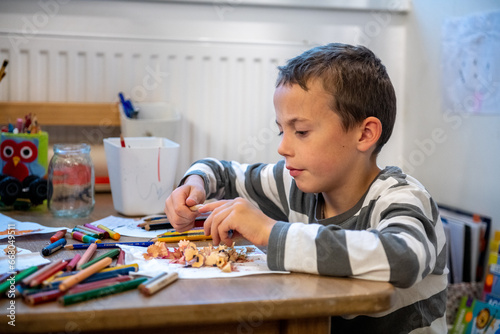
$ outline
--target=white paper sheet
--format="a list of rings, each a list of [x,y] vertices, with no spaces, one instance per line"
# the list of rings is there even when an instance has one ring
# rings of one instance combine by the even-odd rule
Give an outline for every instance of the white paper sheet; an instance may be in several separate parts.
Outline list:
[[[54,233],[62,229],[71,230],[70,228],[66,227],[49,227],[41,225],[37,223],[29,222],[20,222],[2,214],[0,214],[0,240],[8,237],[9,233],[11,235],[17,236],[33,234],[40,234],[54,232]],[[10,231],[14,230],[14,233],[10,232]]]
[[[23,270],[33,266],[47,263],[51,262],[49,260],[43,257],[38,253],[33,253],[29,250],[17,247],[17,253],[14,258],[15,262],[14,268],[11,268],[11,260],[8,255],[5,254],[4,249],[8,247],[7,243],[0,245],[0,273],[10,272],[14,270],[12,269]]]
[[[266,254],[255,247],[252,247],[256,250],[246,255],[252,261],[241,263],[236,263],[237,271],[226,273],[222,272],[218,267],[203,267],[199,268],[187,267],[181,264],[170,263],[171,260],[165,259],[159,259],[145,260],[143,256],[147,249],[146,247],[139,247],[133,246],[119,245],[125,252],[125,260],[126,264],[135,263],[139,264],[139,271],[135,274],[153,277],[162,272],[169,272],[176,271],[181,279],[203,279],[212,278],[237,277],[260,274],[277,274],[275,273],[285,274],[290,273],[285,271],[272,271],[267,267]],[[248,246],[235,246],[237,250]],[[168,249],[173,251],[173,247]]]

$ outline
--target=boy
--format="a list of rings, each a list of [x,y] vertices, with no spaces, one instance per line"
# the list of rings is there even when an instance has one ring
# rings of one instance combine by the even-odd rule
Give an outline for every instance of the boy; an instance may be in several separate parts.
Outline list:
[[[176,229],[181,232],[192,227],[194,218],[200,213],[212,212],[205,223],[205,233],[212,235],[214,244],[231,244],[229,230],[240,234],[252,243],[268,247],[267,256],[269,269],[387,281],[396,287],[395,304],[390,310],[378,314],[332,318],[332,331],[343,333],[447,333],[445,316],[447,279],[445,236],[436,205],[424,187],[416,180],[395,167],[377,168],[376,157],[391,135],[396,115],[396,99],[393,87],[384,67],[376,56],[365,47],[340,44],[330,44],[311,49],[280,67],[274,98],[276,121],[282,138],[277,152],[285,158],[274,165],[257,164],[249,165],[206,159],[192,164],[181,184],[166,201],[165,212]],[[204,205],[195,213],[188,208],[207,199],[214,198],[221,200]]]

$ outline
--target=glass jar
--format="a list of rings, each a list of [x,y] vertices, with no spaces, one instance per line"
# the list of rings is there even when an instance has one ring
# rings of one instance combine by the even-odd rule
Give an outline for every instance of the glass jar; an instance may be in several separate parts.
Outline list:
[[[89,215],[93,209],[95,204],[94,193],[95,182],[94,173],[94,167],[90,155],[90,146],[87,144],[55,144],[53,148],[54,154],[49,164],[48,173],[48,208],[56,217],[84,217]]]

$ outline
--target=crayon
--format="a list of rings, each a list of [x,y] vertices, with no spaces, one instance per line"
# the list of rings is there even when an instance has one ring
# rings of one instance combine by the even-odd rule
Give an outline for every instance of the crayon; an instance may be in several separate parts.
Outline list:
[[[104,231],[98,231],[91,228],[89,228],[83,225],[78,225],[74,227],[77,228],[81,230],[86,231],[90,234],[97,234],[97,238],[103,238],[104,236]]]
[[[59,303],[65,306],[89,300],[129,290],[135,289],[141,284],[147,280],[144,276],[133,280],[115,284],[110,286],[103,287],[79,293],[65,295],[59,298]]]
[[[117,277],[113,277],[97,281],[86,283],[81,283],[76,285],[69,290],[69,293],[77,293],[94,289],[106,286],[109,286],[117,283],[131,280],[133,278],[130,276],[115,276]]]
[[[98,239],[102,237],[103,235],[104,234],[98,235],[100,234],[95,231],[89,230],[88,228],[81,226],[74,226],[72,232],[79,232],[89,236],[90,237]]]
[[[109,272],[116,271],[116,272],[120,272],[122,274],[127,274],[130,272],[135,272],[139,269],[137,268],[139,267],[137,263],[132,263],[134,264],[125,265],[121,265],[113,267],[109,267],[101,270],[97,273]],[[63,280],[68,277],[76,274],[80,271],[76,270],[78,271],[67,272],[62,274],[57,278],[56,277],[55,281]]]
[[[57,299],[65,294],[65,292],[57,289],[50,289],[52,290],[42,291],[37,293],[31,294],[25,297],[25,301],[29,304],[32,305],[36,305],[57,300]]]
[[[83,229],[78,227],[74,227],[72,230],[73,234],[74,232],[78,232],[96,239],[99,239],[99,235],[97,233],[93,233],[96,231],[90,232],[86,229]]]
[[[213,238],[209,235],[205,235],[203,228],[195,228],[189,231],[179,232],[167,232],[159,235],[155,238],[151,239],[151,241],[161,241],[165,242],[170,243],[176,242],[182,240],[207,240]]]
[[[58,250],[62,248],[63,248],[66,243],[66,239],[62,238],[51,244],[43,248],[41,252],[43,254],[41,255],[47,256],[52,254]]]
[[[85,224],[83,226],[88,228],[94,230],[99,233],[103,233],[103,238],[109,238],[109,233],[89,223]]]
[[[66,231],[67,230],[61,230],[57,232],[50,238],[50,242],[53,243],[60,239],[65,237]]]
[[[82,265],[88,262],[96,250],[97,249],[97,245],[96,243],[92,243],[87,249],[77,264],[76,269],[80,270]]]
[[[98,225],[97,227],[109,233],[110,237],[115,240],[119,240],[120,238],[120,234],[108,228],[103,225]]]
[[[70,277],[61,282],[59,286],[59,290],[64,291],[68,290],[70,288],[83,280],[96,273],[100,270],[103,269],[111,264],[112,260],[110,257],[106,257],[84,269],[77,274]]]
[[[106,258],[110,258],[110,260],[119,255],[120,249],[114,249],[110,251],[80,266],[82,267],[79,268],[84,269]]]
[[[105,243],[98,243],[96,244],[98,249],[103,248],[119,248],[119,245],[140,246],[138,247],[148,247],[153,244],[154,244],[154,242],[148,241],[146,242],[127,242]],[[78,249],[86,249],[91,245],[93,245],[91,243],[87,243],[85,244],[70,244],[65,246],[66,249],[71,249],[69,250]]]
[[[30,281],[30,287],[34,287],[39,285],[47,279],[55,274],[60,271],[67,266],[68,262],[64,260],[60,262],[56,262],[55,265],[51,266],[51,268],[45,271]]]
[[[100,239],[94,238],[77,231],[71,233],[73,239],[86,243],[100,243],[101,241]]]
[[[130,275],[128,274],[136,270],[132,267],[129,267],[116,270],[103,272],[101,271],[96,273],[81,281],[80,283],[86,283],[98,281],[105,279],[126,275]],[[61,279],[57,278],[46,287],[48,288],[58,288],[59,286],[64,280],[76,275],[78,273],[74,273],[76,274],[70,276],[66,276],[65,279]]]
[[[11,278],[9,278],[4,282],[0,284],[0,294],[4,294],[10,287],[11,285],[15,285],[15,284],[33,273],[38,270],[38,266],[32,266],[20,272],[16,275],[11,276]]]
[[[64,260],[61,259],[53,262],[50,262],[39,269],[32,274],[24,278],[21,282],[24,285],[30,285],[31,280],[32,280],[38,276],[49,270],[53,267]]]
[[[121,249],[117,259],[116,263],[117,267],[119,265],[124,265],[125,263],[125,251],[122,249]]]
[[[138,286],[139,291],[148,296],[152,295],[159,291],[168,285],[172,283],[178,279],[178,273],[174,272],[168,273],[169,272],[164,272],[150,279]]]
[[[68,264],[65,269],[65,271],[69,272],[73,270],[77,265],[82,256],[80,254],[76,254],[71,260]]]

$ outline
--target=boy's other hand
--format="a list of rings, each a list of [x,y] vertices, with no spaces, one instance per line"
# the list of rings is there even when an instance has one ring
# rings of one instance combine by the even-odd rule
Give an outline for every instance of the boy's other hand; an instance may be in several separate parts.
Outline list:
[[[231,234],[238,233],[253,244],[259,246],[267,246],[271,231],[276,221],[267,216],[247,200],[242,198],[237,198],[233,200],[225,200],[209,203],[199,208],[198,212],[203,213],[212,212],[205,221],[204,225],[205,235],[211,235],[213,240],[213,244],[217,245],[222,242],[227,245],[232,245]]]
[[[194,227],[195,219],[200,213],[196,211],[192,211],[189,207],[205,202],[206,197],[203,180],[200,176],[192,175],[187,178],[182,186],[176,188],[166,200],[164,213],[167,215],[169,221],[176,230],[176,231],[181,232],[186,231]]]

